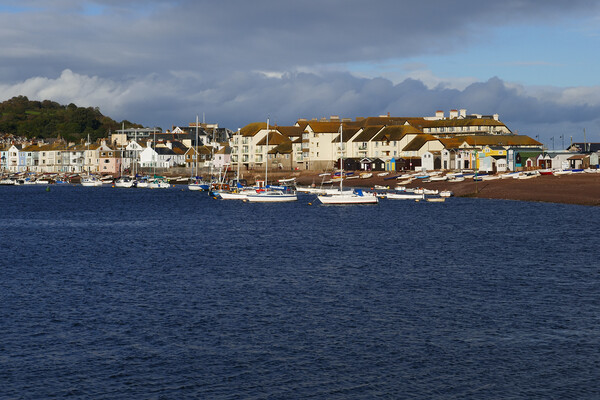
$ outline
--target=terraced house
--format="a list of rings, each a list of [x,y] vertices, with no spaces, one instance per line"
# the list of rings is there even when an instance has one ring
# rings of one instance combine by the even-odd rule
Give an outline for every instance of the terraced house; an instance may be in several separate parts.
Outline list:
[[[497,114],[487,116],[476,114],[467,115],[466,110],[451,110],[447,118],[442,110],[429,117],[392,117],[388,115],[350,120],[333,116],[329,119],[298,120],[294,127],[270,127],[268,149],[266,145],[267,123],[253,123],[241,129],[241,161],[248,168],[259,168],[264,166],[265,154],[269,154],[269,159],[277,159],[276,163],[280,168],[295,169],[328,170],[334,168],[340,156],[353,159],[364,168],[370,168],[372,160],[382,160],[389,170],[424,168],[428,169],[507,168],[506,153],[512,147],[521,147],[541,148],[541,143],[527,136],[516,135],[500,120]],[[237,139],[235,134],[231,142],[233,154],[237,153]],[[289,133],[291,128],[295,129],[295,136]],[[233,155],[232,162],[237,163],[237,156]],[[285,157],[294,162],[282,162]],[[342,134],[342,143],[340,148],[340,130]]]

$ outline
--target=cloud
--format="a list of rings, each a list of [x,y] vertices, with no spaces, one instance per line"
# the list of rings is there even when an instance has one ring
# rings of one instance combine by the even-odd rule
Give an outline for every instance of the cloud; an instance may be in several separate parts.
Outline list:
[[[469,76],[448,77],[436,75],[417,57],[461,52],[473,44],[486,44],[496,27],[551,23],[573,17],[593,15],[599,9],[596,1],[572,0],[566,8],[562,0],[512,0],[497,2],[431,0],[427,2],[385,0],[308,0],[300,2],[228,0],[217,1],[201,0],[29,0],[26,7],[17,1],[6,1],[0,12],[0,101],[21,94],[34,99],[46,99],[83,106],[99,106],[104,115],[167,128],[174,124],[185,124],[204,112],[208,119],[233,129],[268,116],[282,124],[292,124],[298,117],[367,116],[388,113],[406,116],[431,115],[436,109],[465,108],[474,113],[499,113],[509,126],[524,133],[538,124],[550,132],[577,123],[595,123],[600,99],[599,87],[526,87],[494,78],[484,82]],[[368,71],[376,64],[377,77]],[[360,63],[366,68],[352,68]]]
[[[463,89],[450,89],[442,85],[432,88],[417,80],[409,79],[397,84],[383,78],[359,78],[348,73],[330,72],[326,74],[292,73],[272,76],[254,72],[237,73],[224,80],[199,81],[195,75],[171,74],[167,76],[149,75],[127,80],[117,81],[79,74],[66,69],[55,79],[37,77],[12,85],[0,85],[0,97],[7,98],[21,94],[37,100],[50,99],[66,104],[72,102],[80,106],[99,106],[102,113],[118,120],[126,120],[169,129],[173,125],[186,125],[195,119],[195,115],[205,114],[208,122],[215,122],[234,130],[251,122],[265,120],[269,116],[274,123],[290,125],[300,118],[319,118],[334,115],[351,118],[380,115],[388,112],[395,116],[432,116],[437,109],[445,110],[466,108],[468,113],[487,114],[497,113],[510,128],[533,137],[539,134],[542,139],[570,132],[579,133],[587,125],[590,138],[600,129],[600,88],[529,88],[504,82],[498,78],[472,84]]]
[[[367,3],[361,0],[309,0],[298,2],[228,0],[130,1],[97,0],[93,1],[65,0],[51,2],[35,0],[28,2],[28,12],[0,13],[0,51],[3,56],[2,75],[7,79],[16,81],[39,75],[48,76],[70,69],[92,76],[119,77],[160,73],[169,70],[196,70],[212,77],[239,70],[297,71],[304,67],[359,62],[373,62],[429,54],[442,54],[460,50],[473,43],[486,43],[493,27],[537,21],[547,22],[598,9],[592,1],[572,0],[567,8],[562,1],[513,0],[505,2],[481,2],[473,0],[450,2],[439,0],[417,3],[411,1],[377,0]]]

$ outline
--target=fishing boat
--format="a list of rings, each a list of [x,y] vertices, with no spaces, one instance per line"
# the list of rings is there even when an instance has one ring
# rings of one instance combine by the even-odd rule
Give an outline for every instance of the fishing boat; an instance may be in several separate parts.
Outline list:
[[[351,192],[343,190],[343,143],[342,139],[343,129],[341,123],[339,131],[340,135],[340,171],[339,190],[334,193],[325,195],[318,195],[317,197],[320,202],[325,205],[338,205],[361,204],[378,204],[379,198],[374,195],[365,195],[362,190],[358,189],[351,191]]]

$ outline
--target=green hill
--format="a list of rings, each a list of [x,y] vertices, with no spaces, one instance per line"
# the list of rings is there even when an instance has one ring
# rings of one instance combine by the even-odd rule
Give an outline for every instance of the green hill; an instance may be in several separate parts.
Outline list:
[[[126,121],[118,122],[102,114],[98,108],[88,107],[89,108],[78,107],[72,103],[65,106],[49,100],[39,101],[30,101],[26,96],[17,96],[0,103],[0,134],[12,134],[29,138],[40,137],[44,138],[60,136],[67,140],[75,141],[88,136],[94,140],[101,137],[107,137],[109,132],[121,128],[123,122],[127,128],[133,127],[140,128],[144,126]]]

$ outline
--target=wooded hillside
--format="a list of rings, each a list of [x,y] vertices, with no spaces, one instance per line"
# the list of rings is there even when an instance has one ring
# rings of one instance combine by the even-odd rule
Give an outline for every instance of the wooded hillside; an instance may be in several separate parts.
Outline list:
[[[65,106],[49,100],[39,101],[30,101],[26,96],[17,96],[0,103],[0,134],[12,134],[29,138],[41,137],[46,138],[59,136],[67,140],[75,141],[81,138],[85,138],[89,135],[91,139],[95,139],[108,136],[109,129],[113,131],[121,128],[123,122],[126,128],[135,127],[140,129],[144,126],[126,121],[117,122],[101,113],[98,108],[88,107],[89,108],[78,107],[72,103]]]

